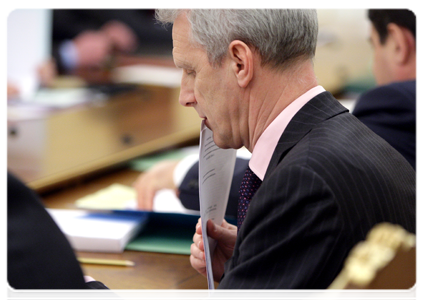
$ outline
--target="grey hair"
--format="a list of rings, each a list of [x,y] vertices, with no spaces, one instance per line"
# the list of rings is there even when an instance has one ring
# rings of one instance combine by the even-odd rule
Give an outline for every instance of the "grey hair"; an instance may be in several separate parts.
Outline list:
[[[187,17],[191,25],[191,32],[193,41],[204,47],[208,55],[209,61],[212,65],[219,65],[226,54],[230,43],[235,40],[240,40],[253,47],[260,54],[262,66],[267,64],[277,68],[284,68],[297,59],[312,59],[315,54],[318,30],[317,15],[316,10],[278,9],[245,9],[235,10],[209,9],[211,10],[194,9],[187,12]],[[163,24],[173,23],[182,10],[161,10],[156,10],[156,19]]]

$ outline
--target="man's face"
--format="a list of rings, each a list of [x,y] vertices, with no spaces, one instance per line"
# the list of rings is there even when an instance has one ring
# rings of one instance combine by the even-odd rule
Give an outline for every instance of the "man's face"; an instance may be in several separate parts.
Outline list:
[[[225,59],[220,67],[212,67],[209,62],[206,51],[199,46],[191,42],[190,35],[190,25],[185,14],[183,12],[175,21],[173,27],[173,58],[176,66],[183,69],[180,96],[179,101],[181,105],[195,108],[200,118],[204,119],[206,126],[212,130],[215,143],[222,148],[238,148],[241,146],[238,131],[238,110],[239,106],[236,101],[237,87],[234,83],[234,76],[230,70],[229,65],[229,61]]]
[[[370,39],[373,47],[373,71],[376,81],[378,85],[384,85],[392,82],[393,80],[391,64],[392,60],[391,55],[391,47],[390,42],[388,37],[384,44],[381,44],[378,32],[376,30],[372,24],[371,35]]]

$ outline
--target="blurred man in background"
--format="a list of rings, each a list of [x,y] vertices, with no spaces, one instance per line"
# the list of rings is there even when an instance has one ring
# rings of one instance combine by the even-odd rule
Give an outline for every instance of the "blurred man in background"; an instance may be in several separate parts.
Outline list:
[[[372,24],[370,41],[373,47],[374,58],[373,63],[373,71],[378,87],[363,94],[357,102],[353,111],[354,115],[376,133],[388,142],[405,157],[412,166],[416,169],[416,16],[412,11],[395,9],[381,10],[369,10],[368,16]]]
[[[154,16],[154,10],[130,9],[54,9],[52,27],[53,55],[58,67],[59,73],[67,73],[79,68],[99,67],[108,63],[112,55],[120,53],[127,54],[142,53],[140,54],[171,55],[171,31],[165,29],[156,23]]]

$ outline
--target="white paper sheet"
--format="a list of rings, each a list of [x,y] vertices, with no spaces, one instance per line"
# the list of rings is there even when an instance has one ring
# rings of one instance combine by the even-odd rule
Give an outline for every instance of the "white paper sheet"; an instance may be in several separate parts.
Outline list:
[[[216,241],[207,237],[207,230],[206,223],[210,219],[219,226],[223,221],[227,205],[229,193],[233,175],[236,157],[236,149],[221,149],[214,143],[212,131],[206,127],[203,120],[201,127],[200,144],[199,174],[200,211],[202,225],[203,239],[205,249],[207,270],[208,288],[214,290],[214,283],[212,265],[212,255],[216,246]]]

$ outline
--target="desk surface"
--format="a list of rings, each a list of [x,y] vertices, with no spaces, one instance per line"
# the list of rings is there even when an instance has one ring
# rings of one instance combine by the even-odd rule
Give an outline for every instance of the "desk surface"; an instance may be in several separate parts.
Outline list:
[[[178,104],[179,88],[149,84],[116,81],[111,70],[107,69],[81,70],[76,78],[80,81],[92,84],[99,88],[90,90],[93,94],[85,90],[80,94],[66,94],[78,99],[86,96],[88,100],[81,104],[65,108],[46,111],[42,114],[37,114],[37,108],[30,108],[30,116],[23,117],[28,108],[16,107],[8,112],[8,168],[34,190],[41,191],[53,188],[77,177],[104,169],[127,161],[133,158],[170,147],[178,146],[199,138],[201,120],[194,109],[188,109]],[[174,66],[172,58],[136,57],[116,57],[116,66],[143,65],[169,67],[169,76],[175,80],[173,70]],[[67,79],[58,77],[56,81],[64,83],[59,79]],[[60,99],[62,95],[52,94]],[[65,96],[68,89],[64,89]]]
[[[190,264],[188,255],[183,255],[130,251],[125,251],[122,253],[105,253],[77,252],[77,256],[93,258],[97,258],[131,260],[136,263],[134,267],[127,267],[83,264],[82,266],[84,273],[102,282],[112,289],[207,289],[207,280],[193,269]],[[129,185],[133,183],[140,173],[129,169],[119,169],[99,176],[88,181],[73,184],[60,190],[40,196],[47,208],[56,208],[75,209],[74,202],[79,198],[97,191],[114,183]]]

